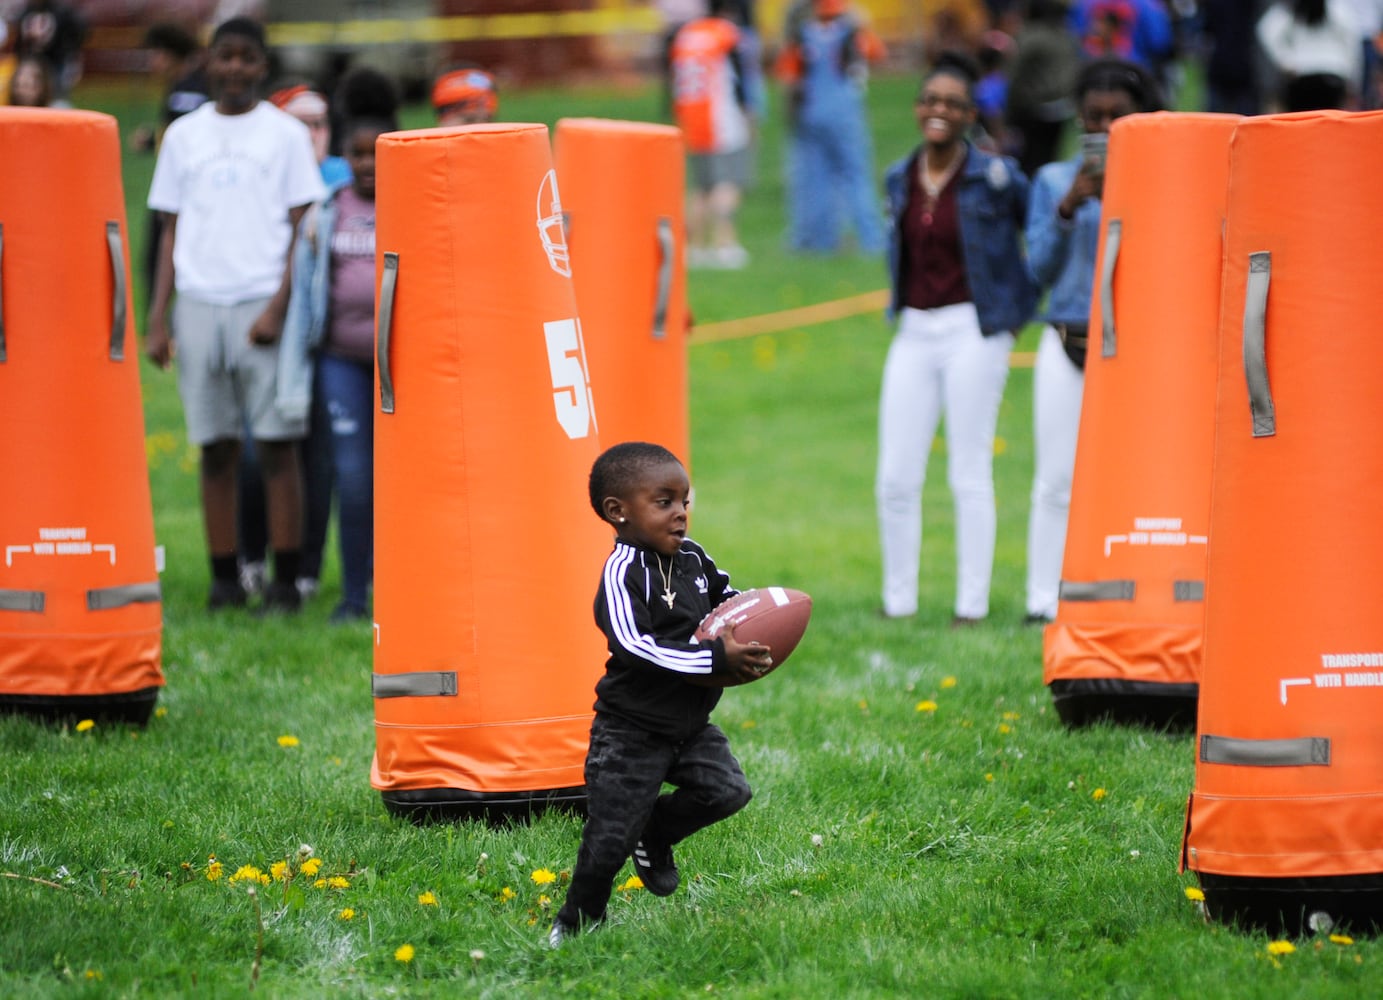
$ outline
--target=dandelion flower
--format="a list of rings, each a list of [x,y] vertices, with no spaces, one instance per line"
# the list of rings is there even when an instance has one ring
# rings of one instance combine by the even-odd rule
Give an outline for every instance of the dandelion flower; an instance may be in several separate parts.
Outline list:
[[[821,847],[824,843],[824,837],[819,834],[812,834],[810,840],[813,847]]]
[[[327,880],[324,878],[318,878],[313,884],[313,888],[324,889],[327,887]]]
[[[1275,956],[1290,954],[1295,952],[1296,948],[1290,941],[1283,940],[1273,941],[1268,943],[1267,948],[1268,953]]]
[[[919,712],[931,713],[936,711],[938,707],[935,701],[929,699],[921,701],[916,705],[915,710]]]
[[[1002,715],[1002,719],[1009,721],[1015,721],[1021,718],[1020,712],[1012,711],[1005,711]]]
[[[480,949],[473,949],[469,952],[469,956],[473,961],[478,962],[482,960],[486,957],[486,953]]]
[[[1194,902],[1203,902],[1205,898],[1203,891],[1199,888],[1192,886],[1187,886],[1184,891],[1187,899]]]
[[[344,889],[349,888],[351,883],[345,878],[340,876],[332,876],[326,880],[327,887],[338,889]]]
[[[286,734],[278,737],[276,742],[282,747],[289,748],[299,746],[300,742],[296,736]]]
[[[103,975],[100,971],[92,969],[86,969],[84,975],[87,980],[92,980],[99,981],[103,979]]]
[[[347,907],[341,910],[339,914],[339,919],[346,921],[353,920],[356,914],[352,908]]]
[[[503,902],[508,902],[512,900],[516,897],[516,893],[508,886],[504,886],[498,895],[498,898]]]
[[[154,711],[154,717],[160,719],[164,718],[168,715],[168,710],[166,706],[157,706]]]
[[[305,859],[310,857],[315,853],[315,849],[310,844],[301,844],[298,849],[298,857],[301,859]]]
[[[532,872],[530,879],[537,885],[545,885],[555,882],[557,877],[555,873],[545,868],[541,868]]]
[[[992,772],[987,772],[984,776],[984,780],[987,782],[994,782],[994,776]]]
[[[1354,944],[1354,939],[1349,936],[1341,934],[1331,934],[1328,940],[1338,945],[1346,946]]]
[[[433,892],[429,890],[417,896],[419,905],[428,906],[437,906],[438,902]]]
[[[395,960],[404,963],[408,963],[412,961],[416,954],[415,949],[411,944],[402,944],[394,953]]]
[[[300,869],[304,875],[311,876],[317,875],[321,867],[322,861],[318,858],[312,857],[304,861]]]
[[[217,881],[223,876],[223,866],[221,862],[213,860],[208,865],[206,872],[206,878],[210,881]]]
[[[289,871],[287,862],[279,861],[272,864],[270,870],[270,875],[274,881],[284,881],[289,875]]]
[[[551,903],[550,897],[545,894],[541,894],[538,898],[538,906],[545,909],[549,907]]]
[[[644,884],[639,876],[633,874],[623,883],[619,887],[619,891],[625,892],[634,890],[644,888]]]
[[[1105,789],[1100,787],[1093,790],[1091,794],[1092,799],[1096,801],[1101,801],[1106,797],[1107,793]]]
[[[1008,725],[1002,722],[998,727],[998,732],[1001,734],[1009,734],[1012,732],[1012,728]]]
[[[269,875],[265,874],[254,865],[244,865],[237,869],[235,873],[230,876],[229,883],[233,884],[243,881],[268,885],[271,880]]]
[[[953,676],[948,675],[942,678],[940,682],[940,687],[943,689],[950,689],[955,687],[957,683],[957,679]]]
[[[83,719],[76,724],[75,728],[77,732],[85,732],[95,728],[95,722],[91,719]]]

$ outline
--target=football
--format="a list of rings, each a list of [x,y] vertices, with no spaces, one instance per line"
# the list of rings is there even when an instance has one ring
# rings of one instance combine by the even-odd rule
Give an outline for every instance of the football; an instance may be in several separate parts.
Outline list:
[[[765,676],[782,665],[797,646],[809,623],[812,607],[812,598],[802,591],[779,587],[749,589],[722,603],[703,619],[694,634],[699,641],[708,643],[732,628],[736,640],[741,643],[758,642],[770,648],[773,666],[759,676]],[[701,678],[698,683],[716,686],[730,686],[740,683],[732,678]]]

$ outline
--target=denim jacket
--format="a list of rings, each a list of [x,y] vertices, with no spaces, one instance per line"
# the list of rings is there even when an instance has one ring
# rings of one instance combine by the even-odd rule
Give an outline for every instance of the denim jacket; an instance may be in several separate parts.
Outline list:
[[[1057,207],[1074,181],[1082,158],[1076,158],[1050,163],[1040,168],[1034,178],[1026,229],[1029,258],[1034,275],[1042,289],[1051,289],[1043,318],[1049,323],[1088,324],[1100,232],[1101,204],[1098,199],[1089,199],[1078,206],[1071,221],[1059,218]]]
[[[332,186],[325,200],[309,209],[301,221],[292,263],[291,293],[279,347],[275,406],[283,417],[290,420],[306,418],[310,410],[314,355],[324,336],[329,305],[331,246],[337,219],[337,193],[351,182],[347,179]]]
[[[1036,289],[1030,274],[1020,238],[1028,206],[1029,181],[1013,159],[987,153],[966,142],[966,161],[956,182],[963,262],[982,331],[986,335],[1018,330],[1031,318],[1036,304]],[[891,281],[890,318],[894,317],[902,306],[902,219],[906,206],[910,176],[921,153],[921,148],[891,166],[885,174],[885,190],[889,220],[888,264]]]

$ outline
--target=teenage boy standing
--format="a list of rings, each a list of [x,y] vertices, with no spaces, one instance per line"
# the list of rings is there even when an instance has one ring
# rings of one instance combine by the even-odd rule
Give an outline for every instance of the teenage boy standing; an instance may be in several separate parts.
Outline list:
[[[201,449],[201,497],[212,572],[209,609],[245,605],[236,565],[236,481],[242,428],[248,424],[263,464],[275,579],[264,592],[264,611],[297,611],[301,602],[295,585],[301,548],[301,483],[296,444],[306,433],[303,418],[286,419],[274,408],[278,347],[290,289],[289,259],[297,225],[308,206],[326,195],[305,125],[258,97],[269,67],[263,27],[248,18],[232,18],[215,29],[208,54],[207,77],[214,100],[169,125],[158,158],[147,204],[164,215],[165,224],[146,326],[145,353],[165,369],[177,348],[179,389],[190,441]],[[177,296],[169,326],[169,306],[176,288]]]

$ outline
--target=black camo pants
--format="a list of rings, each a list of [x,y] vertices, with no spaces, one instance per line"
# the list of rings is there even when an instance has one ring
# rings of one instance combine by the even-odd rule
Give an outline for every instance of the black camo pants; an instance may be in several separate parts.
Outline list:
[[[594,720],[584,774],[589,809],[574,871],[559,919],[572,926],[603,918],[616,876],[640,839],[674,845],[693,833],[742,809],[753,794],[723,732],[712,723],[682,742],[673,742],[623,721],[597,714]],[[664,782],[676,786],[673,792],[661,793]]]

